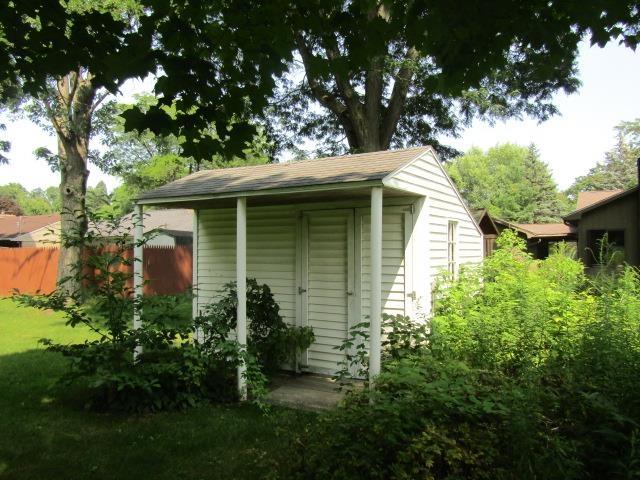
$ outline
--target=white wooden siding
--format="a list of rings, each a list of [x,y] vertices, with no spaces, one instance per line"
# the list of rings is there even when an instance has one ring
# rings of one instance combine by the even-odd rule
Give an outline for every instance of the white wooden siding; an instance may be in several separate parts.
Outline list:
[[[290,207],[269,207],[253,208],[249,207],[247,214],[247,276],[269,286],[281,310],[281,314],[287,323],[295,323],[296,289],[296,216]],[[218,298],[218,291],[227,283],[235,280],[235,219],[236,211],[232,209],[199,210],[198,251],[199,267],[197,271],[198,303],[200,309]]]
[[[418,293],[421,308],[425,313],[429,313],[431,302],[431,289],[438,274],[447,268],[447,229],[449,220],[457,222],[457,265],[481,263],[483,245],[481,233],[449,177],[433,154],[426,153],[385,180],[385,184],[397,188],[422,194],[427,198],[417,208],[413,248],[414,256],[414,277],[420,286],[415,288]]]
[[[405,301],[407,293],[405,287],[405,224],[404,213],[405,207],[385,207],[383,213],[382,286],[382,304],[384,312],[390,314],[405,314]],[[360,315],[361,321],[366,321],[370,313],[370,214],[360,210],[357,219],[360,225],[357,231],[356,238],[361,237],[361,245],[359,262],[361,266],[360,305]]]

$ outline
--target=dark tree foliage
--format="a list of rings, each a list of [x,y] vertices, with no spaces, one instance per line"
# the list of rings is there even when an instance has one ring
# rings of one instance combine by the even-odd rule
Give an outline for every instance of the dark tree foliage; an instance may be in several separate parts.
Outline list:
[[[445,154],[450,152],[435,141],[437,134],[456,134],[467,121],[478,115],[491,119],[528,114],[543,120],[556,112],[550,98],[556,90],[576,91],[575,62],[579,42],[587,36],[593,44],[602,45],[615,38],[634,48],[638,42],[639,5],[637,0],[573,2],[503,0],[489,3],[466,0],[461,2],[431,1],[312,0],[307,2],[284,0],[225,1],[141,0],[144,13],[133,23],[120,22],[98,11],[69,16],[57,2],[4,2],[0,36],[8,46],[0,56],[0,73],[5,79],[18,75],[28,80],[23,87],[36,91],[47,74],[68,72],[81,63],[94,73],[94,83],[114,91],[125,78],[157,74],[155,92],[161,103],[145,112],[133,109],[126,113],[127,128],[183,136],[185,155],[200,158],[214,154],[238,154],[253,137],[260,121],[267,122],[284,148],[306,137],[321,139],[329,150],[341,149],[345,139],[351,151],[367,151],[421,143],[433,143]],[[172,117],[162,107],[175,104],[179,113]],[[207,127],[215,124],[215,136]]]

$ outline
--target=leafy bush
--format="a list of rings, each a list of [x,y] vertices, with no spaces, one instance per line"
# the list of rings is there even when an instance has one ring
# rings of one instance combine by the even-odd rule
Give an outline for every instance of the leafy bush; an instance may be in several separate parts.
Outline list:
[[[85,265],[77,274],[85,279],[85,291],[69,293],[63,288],[48,295],[31,296],[19,295],[15,298],[23,304],[63,312],[70,328],[82,324],[94,333],[85,343],[69,345],[57,344],[47,339],[41,340],[50,351],[59,352],[70,359],[70,369],[62,380],[68,382],[86,382],[90,399],[87,406],[101,410],[150,411],[188,407],[204,401],[233,401],[237,397],[236,370],[240,362],[245,362],[249,392],[258,404],[264,395],[266,381],[259,361],[242,347],[217,331],[217,322],[206,314],[190,322],[184,322],[184,297],[144,297],[140,300],[133,300],[130,284],[131,275],[126,268],[134,261],[125,254],[130,245],[129,231],[121,232],[110,238],[110,248],[94,248],[86,258]],[[141,312],[142,327],[134,329],[131,322],[134,310]],[[191,341],[197,331],[201,333],[199,342]],[[134,350],[139,353],[134,359]],[[269,340],[266,332],[264,341]],[[81,303],[85,298],[91,301]]]
[[[315,338],[311,327],[290,326],[285,323],[279,312],[279,308],[268,285],[261,285],[253,278],[247,278],[247,346],[249,353],[255,357],[269,371],[273,371],[281,367],[286,361],[297,368],[297,357],[312,344]],[[207,315],[214,324],[214,328],[223,336],[228,336],[234,330],[237,323],[237,291],[236,282],[228,282],[219,293],[222,298],[217,302],[210,305],[206,308]]]
[[[500,237],[500,248],[478,268],[462,271],[460,278],[437,291],[434,316],[415,341],[389,343],[376,389],[350,393],[344,405],[324,416],[299,439],[300,450],[290,476],[298,478],[485,479],[527,479],[638,478],[640,474],[639,424],[640,416],[640,275],[630,266],[618,274],[608,272],[591,280],[584,275],[582,265],[558,250],[544,261],[532,260],[517,237],[509,231]],[[417,327],[401,326],[401,330],[411,331]]]
[[[428,325],[424,322],[414,322],[409,317],[398,314],[392,315],[382,312],[381,321],[382,336],[381,341],[381,356],[383,362],[397,360],[419,352],[427,346],[428,338]],[[368,343],[370,328],[370,322],[362,322],[352,326],[348,332],[347,338],[336,349],[345,353],[345,359],[339,363],[339,368],[334,377],[342,387],[353,387],[351,380],[354,376],[368,381],[369,357]]]

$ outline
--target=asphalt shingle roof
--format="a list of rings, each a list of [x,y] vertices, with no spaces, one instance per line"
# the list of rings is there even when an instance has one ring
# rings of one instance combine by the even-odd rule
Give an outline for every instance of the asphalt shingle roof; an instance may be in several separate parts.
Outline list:
[[[5,215],[0,215],[0,238],[8,239],[17,237],[22,234],[29,233],[41,228],[60,221],[60,215],[58,214],[25,216]]]
[[[430,147],[415,147],[399,150],[330,157],[286,163],[279,163],[200,171],[140,195],[139,200],[219,194],[249,191],[258,191],[281,188],[368,181],[381,179],[403,165],[430,150]]]

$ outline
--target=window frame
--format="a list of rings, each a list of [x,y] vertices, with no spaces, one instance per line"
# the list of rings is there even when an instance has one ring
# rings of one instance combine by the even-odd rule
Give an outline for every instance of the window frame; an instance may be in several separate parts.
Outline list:
[[[456,278],[458,274],[458,221],[454,220],[448,220],[447,225],[447,270],[452,277]]]

